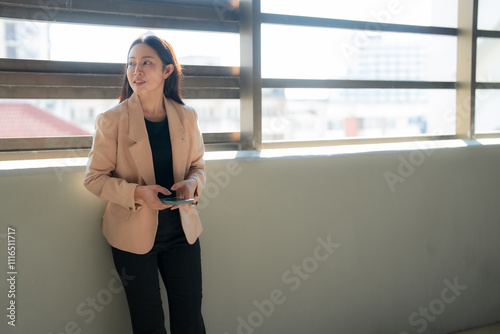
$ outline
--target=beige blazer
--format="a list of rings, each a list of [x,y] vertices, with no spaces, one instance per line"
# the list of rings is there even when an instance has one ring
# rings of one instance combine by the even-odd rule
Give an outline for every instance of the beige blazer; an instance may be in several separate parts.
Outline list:
[[[134,201],[134,192],[137,185],[155,185],[155,179],[152,155],[143,113],[139,98],[135,93],[130,98],[98,116],[95,123],[96,129],[87,165],[84,186],[95,195],[109,201],[103,216],[103,234],[113,247],[136,254],[145,254],[153,247],[158,223],[158,211],[149,209],[143,200]],[[177,182],[188,179],[194,179],[197,183],[195,199],[199,197],[205,185],[204,143],[197,124],[197,115],[193,109],[165,98],[165,104],[168,121],[172,147],[174,181]],[[184,232],[189,243],[193,244],[202,232],[202,227],[195,205],[185,205],[179,209]]]

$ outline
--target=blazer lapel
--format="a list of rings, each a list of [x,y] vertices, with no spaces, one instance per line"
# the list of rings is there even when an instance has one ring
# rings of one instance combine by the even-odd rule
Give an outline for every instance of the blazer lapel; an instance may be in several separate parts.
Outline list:
[[[186,161],[189,147],[186,136],[186,131],[179,117],[178,113],[182,112],[176,104],[171,102],[169,99],[165,98],[165,106],[167,114],[171,140],[173,164],[174,182],[176,183],[184,180],[186,173]]]
[[[129,147],[131,154],[141,176],[147,185],[153,185],[157,182],[155,181],[154,168],[152,154],[142,109],[139,98],[135,93],[128,99],[127,107],[128,107],[129,130],[129,137],[136,143]]]

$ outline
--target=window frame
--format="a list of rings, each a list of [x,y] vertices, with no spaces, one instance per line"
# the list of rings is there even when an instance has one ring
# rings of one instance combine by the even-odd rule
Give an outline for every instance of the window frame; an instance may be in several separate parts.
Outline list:
[[[184,94],[185,98],[223,98],[240,100],[240,132],[228,133],[203,133],[207,150],[258,150],[270,148],[303,147],[412,141],[417,140],[474,139],[500,137],[500,133],[475,133],[474,123],[475,113],[475,92],[477,88],[500,89],[500,82],[477,82],[475,77],[477,44],[477,37],[500,38],[500,31],[478,30],[477,25],[479,0],[458,0],[458,28],[422,26],[261,13],[260,0],[217,0],[208,2],[199,0],[134,1],[90,0],[74,0],[70,2],[55,0],[43,4],[37,0],[1,0],[2,18],[40,21],[127,26],[139,27],[240,33],[240,67],[206,66],[185,66]],[[363,31],[381,31],[457,36],[457,81],[414,81],[314,80],[268,78],[262,79],[261,70],[261,24],[274,24],[337,29],[353,29]],[[457,126],[455,135],[381,138],[371,138],[275,142],[262,142],[262,88],[372,88],[383,89],[406,88],[431,89],[455,89],[457,93],[456,106]],[[0,59],[0,98],[113,98],[117,96],[123,73],[124,64],[90,63],[34,60]],[[92,140],[90,136],[76,137],[22,138],[0,138],[0,153],[28,151],[41,152],[52,152],[72,150],[88,152]]]
[[[260,143],[261,148],[280,148],[326,146],[346,144],[361,144],[427,140],[462,139],[473,139],[499,137],[500,133],[486,133],[476,134],[474,125],[475,115],[475,92],[477,88],[500,88],[500,83],[476,82],[477,37],[500,38],[500,32],[496,31],[478,30],[477,25],[479,0],[458,0],[458,28],[409,25],[323,18],[315,17],[306,17],[266,13],[260,13],[262,23],[338,29],[345,29],[365,31],[375,31],[411,33],[457,36],[457,77],[455,82],[422,81],[348,80],[317,80],[261,78],[261,88],[360,88],[394,89],[407,88],[432,89],[456,89],[457,93],[456,104],[456,135],[432,136],[427,135],[407,137],[341,139],[304,141],[288,141]]]
[[[29,19],[36,21],[112,25],[170,29],[222,32],[238,32],[238,13],[229,0],[217,0],[209,3],[193,0],[180,2],[171,0],[162,2],[93,0],[74,0],[70,2],[55,0],[46,4],[33,0],[8,0],[0,2],[3,18],[14,19]],[[51,99],[113,99],[118,98],[124,73],[125,64],[107,63],[71,62],[44,60],[10,59],[0,59],[0,98]],[[184,65],[183,70],[183,97],[198,99],[239,99],[239,68],[224,66],[206,66]],[[92,143],[92,136],[70,136],[64,137],[9,138],[0,138],[0,152],[32,151],[79,150],[88,151]],[[239,133],[204,133],[203,137],[208,150],[228,150],[239,149]]]

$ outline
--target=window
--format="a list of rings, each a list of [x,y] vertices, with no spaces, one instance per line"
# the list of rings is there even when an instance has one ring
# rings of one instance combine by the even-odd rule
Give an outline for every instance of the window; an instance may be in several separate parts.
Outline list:
[[[239,66],[239,39],[236,33],[187,31],[168,29],[153,29],[126,27],[116,27],[101,25],[91,25],[60,23],[34,23],[30,21],[2,19],[0,25],[5,25],[6,37],[7,41],[16,41],[16,48],[19,52],[16,56],[7,58],[48,60],[81,62],[125,63],[128,49],[133,40],[142,35],[152,33],[164,38],[173,45],[181,64],[192,65]]]
[[[498,65],[498,61],[500,58],[500,38],[477,38],[477,65],[476,80],[480,82],[500,82],[500,68]]]
[[[235,99],[185,99],[184,102],[195,109],[197,113],[200,130],[204,133],[238,132],[240,131],[240,109],[239,100]]]
[[[438,1],[424,0],[415,1],[413,0],[386,0],[382,1],[378,0],[333,1],[317,0],[301,1],[279,0],[262,0],[262,12],[267,13],[279,14],[336,19],[351,20],[381,23],[390,23],[429,26],[457,27],[457,22],[458,2],[455,0],[442,0]]]
[[[446,81],[453,81],[456,77],[456,36],[440,36],[420,34],[381,32],[361,34],[355,30],[263,24],[262,29],[262,77],[267,78],[328,79],[395,80]]]
[[[276,143],[303,141],[317,142],[355,138],[374,138],[437,136],[455,135],[457,97],[455,90],[457,75],[457,30],[458,0],[440,1],[354,1],[347,4],[322,1],[312,3],[262,0],[263,21],[262,31],[262,139],[266,147],[276,147]]]
[[[123,76],[123,58],[131,41],[145,32],[154,32],[172,42],[185,72],[183,96],[186,102],[198,111],[200,126],[210,149],[249,149],[302,146],[334,145],[338,142],[355,143],[357,139],[372,143],[413,139],[478,138],[500,135],[500,122],[497,109],[500,87],[500,75],[496,61],[500,55],[500,3],[495,0],[460,1],[456,0],[356,0],[348,2],[313,0],[307,2],[295,0],[209,0],[127,1],[127,6],[116,6],[116,1],[104,0],[90,4],[82,0],[36,4],[30,0],[3,1],[4,10],[0,22],[0,113],[27,103],[83,131],[77,147],[89,149],[94,116],[115,103]],[[72,148],[72,134],[58,134],[54,131],[38,135],[38,141],[8,136],[6,131],[13,127],[1,122],[0,151]],[[59,141],[46,141],[48,135],[59,136]],[[472,26],[477,18],[477,27]]]
[[[476,131],[479,133],[488,133],[495,132],[500,133],[500,112],[499,108],[500,104],[500,89],[476,89]]]
[[[498,13],[499,10],[498,5],[498,1],[494,0],[480,0],[478,8],[478,29],[485,30],[500,30],[500,21]]]
[[[76,1],[72,4],[57,2],[24,7],[19,7],[19,1],[5,7],[10,7],[9,18],[0,18],[0,33],[6,34],[0,44],[0,70],[2,79],[0,87],[0,142],[0,151],[32,149],[88,148],[94,128],[95,116],[116,104],[123,76],[124,65],[129,45],[136,38],[147,33],[154,33],[172,43],[185,74],[182,97],[196,108],[208,107],[217,111],[213,117],[206,117],[203,111],[199,113],[201,124],[206,142],[235,141],[237,136],[222,136],[226,131],[239,132],[239,108],[235,108],[238,96],[239,54],[239,39],[234,4],[225,0],[218,0],[216,7],[212,2],[191,0],[178,3],[130,2],[125,8],[104,2],[94,3],[93,14],[88,16],[86,5],[82,6]],[[217,133],[214,137],[206,131],[212,131]],[[41,140],[25,140],[34,137]],[[64,140],[46,140],[48,138]]]
[[[478,4],[478,29],[479,27],[477,42],[476,76],[475,97],[475,130],[478,136],[494,136],[500,134],[500,112],[498,108],[500,101],[500,70],[497,64],[500,56],[500,17],[498,8],[499,2],[490,0],[480,0]]]
[[[108,109],[116,104],[118,100],[93,100],[87,99],[83,100],[73,99],[58,100],[48,99],[40,99],[36,100],[30,99],[17,100],[13,99],[0,100],[0,138],[52,137],[71,136],[89,136],[93,134],[95,118],[97,114]]]
[[[287,89],[263,89],[263,110],[268,111],[262,114],[263,142],[300,140],[301,141],[327,139],[390,137],[403,137],[425,135],[449,135],[454,133],[455,127],[455,106],[456,96],[454,90],[367,89]]]

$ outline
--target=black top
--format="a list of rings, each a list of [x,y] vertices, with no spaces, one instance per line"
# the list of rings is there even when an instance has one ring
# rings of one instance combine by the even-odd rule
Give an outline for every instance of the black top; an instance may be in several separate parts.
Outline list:
[[[166,188],[170,191],[171,186],[174,184],[172,151],[170,135],[168,123],[168,119],[166,118],[159,122],[153,122],[146,119],[145,120],[147,130],[152,153],[153,159],[154,169],[156,184]],[[167,209],[162,211],[167,214],[167,212],[178,215],[178,210],[171,210]],[[160,193],[158,197],[175,197],[175,192],[172,192],[172,195],[166,196]]]

